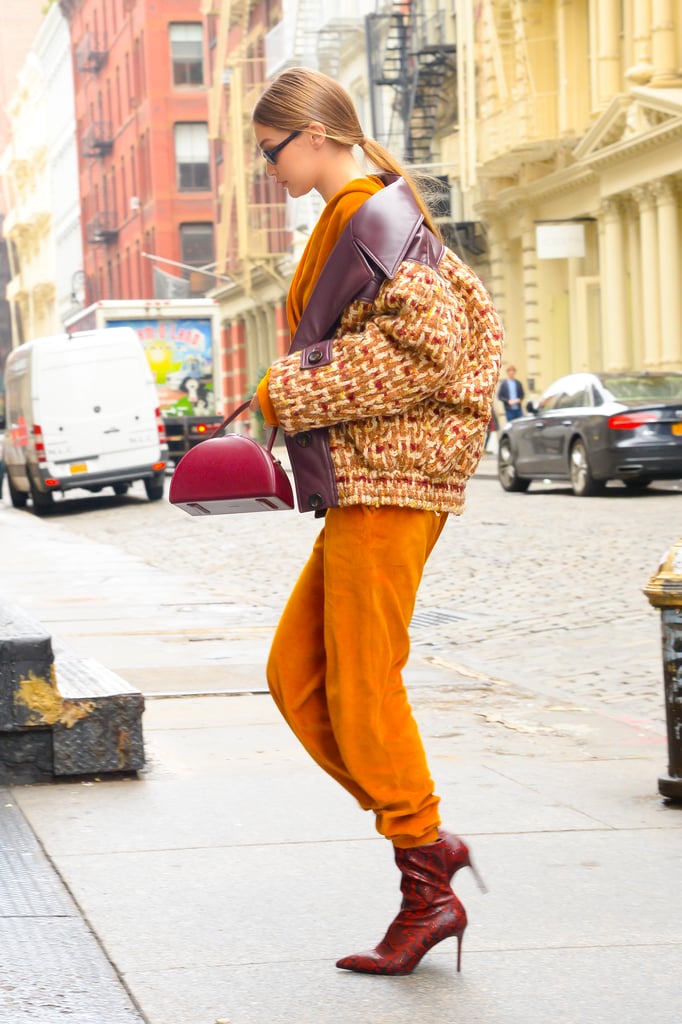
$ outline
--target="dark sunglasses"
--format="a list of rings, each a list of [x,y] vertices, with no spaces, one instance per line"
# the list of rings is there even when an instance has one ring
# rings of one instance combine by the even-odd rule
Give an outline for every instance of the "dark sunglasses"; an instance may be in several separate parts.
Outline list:
[[[261,149],[261,154],[268,163],[272,165],[276,165],[276,159],[278,154],[285,146],[302,133],[302,130],[295,130],[279,144],[269,150]]]

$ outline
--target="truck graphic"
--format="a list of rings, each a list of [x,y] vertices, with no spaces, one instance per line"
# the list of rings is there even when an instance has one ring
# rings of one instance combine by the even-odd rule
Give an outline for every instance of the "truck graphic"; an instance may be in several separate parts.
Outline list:
[[[222,421],[219,364],[219,323],[217,303],[210,299],[168,300],[103,300],[79,312],[67,322],[67,330],[99,329],[125,326],[134,329],[143,347],[155,382],[160,408],[168,439],[170,457],[175,463],[190,448],[208,435]]]

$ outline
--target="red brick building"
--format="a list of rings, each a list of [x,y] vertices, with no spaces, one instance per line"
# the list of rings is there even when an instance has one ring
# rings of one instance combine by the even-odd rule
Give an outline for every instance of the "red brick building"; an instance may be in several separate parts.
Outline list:
[[[201,267],[214,262],[214,211],[208,131],[208,43],[199,0],[60,0],[60,7],[69,22],[74,62],[81,204],[84,243],[85,305],[100,299],[170,297],[202,294],[210,279],[181,270],[175,263]],[[158,273],[184,278],[176,284]]]

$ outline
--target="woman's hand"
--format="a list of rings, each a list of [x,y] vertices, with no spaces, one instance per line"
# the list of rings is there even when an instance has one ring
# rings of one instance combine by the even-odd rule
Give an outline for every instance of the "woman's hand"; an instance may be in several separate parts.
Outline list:
[[[264,425],[267,427],[274,428],[274,424],[269,422],[263,413],[257,392],[255,393],[249,404],[249,411],[256,413],[260,413],[263,417]]]

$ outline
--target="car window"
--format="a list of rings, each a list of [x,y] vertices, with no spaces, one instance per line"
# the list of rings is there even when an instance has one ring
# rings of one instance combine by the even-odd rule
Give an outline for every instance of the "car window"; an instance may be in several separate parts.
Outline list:
[[[556,407],[556,405],[562,394],[561,389],[554,389],[543,394],[538,403],[538,409],[540,413],[544,413],[550,411]]]
[[[621,375],[608,375],[602,378],[604,386],[616,400],[626,402],[631,401],[638,402],[678,400],[682,399],[682,374],[623,374]]]
[[[559,409],[585,407],[591,405],[588,392],[586,388],[583,387],[576,390],[562,392],[559,396],[555,408]]]

